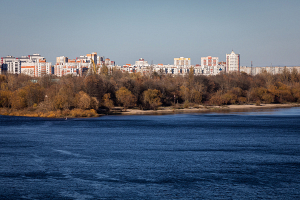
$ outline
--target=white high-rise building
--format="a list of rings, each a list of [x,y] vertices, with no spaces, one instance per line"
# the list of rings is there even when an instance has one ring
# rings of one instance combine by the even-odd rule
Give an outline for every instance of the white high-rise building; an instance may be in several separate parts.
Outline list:
[[[34,77],[40,77],[47,74],[51,74],[52,72],[51,63],[47,62],[46,63],[46,59],[38,54],[35,54],[31,55],[18,57],[16,58],[12,56],[8,56],[1,58],[1,73],[21,74],[25,74]]]
[[[216,57],[209,56],[205,57],[201,57],[201,72],[200,70],[199,74],[206,75],[216,75],[222,71],[224,70],[225,66],[221,65],[219,61],[219,57]],[[199,71],[200,69],[200,67],[196,67],[198,68]]]
[[[191,63],[191,59],[189,58],[179,57],[181,58],[174,58],[174,66],[189,67],[190,67]]]
[[[201,66],[209,66],[209,67],[213,66],[217,66],[219,61],[219,58],[217,57],[208,56],[206,57],[201,57]]]
[[[135,66],[142,67],[147,66],[145,67],[150,66],[148,63],[148,61],[146,61],[142,58],[140,58],[139,61],[135,61]]]
[[[235,52],[233,51],[232,50],[231,54],[226,54],[226,72],[240,71],[240,54],[233,53]]]

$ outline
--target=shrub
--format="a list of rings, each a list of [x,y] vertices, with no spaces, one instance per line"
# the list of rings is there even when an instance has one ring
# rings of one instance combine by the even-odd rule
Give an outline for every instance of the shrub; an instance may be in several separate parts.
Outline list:
[[[189,108],[189,101],[187,99],[184,103],[183,107],[185,108]]]
[[[245,104],[247,102],[247,98],[245,97],[238,97],[238,100],[239,104]]]
[[[261,104],[260,100],[257,100],[255,104],[256,106],[260,106]]]

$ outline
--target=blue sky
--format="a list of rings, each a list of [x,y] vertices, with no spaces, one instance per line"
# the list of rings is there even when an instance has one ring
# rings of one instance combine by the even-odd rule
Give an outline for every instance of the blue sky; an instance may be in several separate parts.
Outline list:
[[[18,56],[39,53],[51,62],[55,62],[55,57],[64,55],[72,59],[95,51],[100,55],[115,61],[119,66],[128,63],[132,64],[141,57],[151,63],[173,64],[174,57],[190,57],[192,64],[200,64],[201,57],[208,56],[218,56],[220,61],[225,61],[225,55],[233,50],[241,55],[241,66],[250,66],[253,60],[253,66],[268,66],[273,65],[300,66],[300,0],[214,0],[210,1],[204,0],[189,0],[185,1],[169,0],[89,0],[85,1],[81,0],[0,0],[0,14],[1,34],[0,53],[1,57],[9,55]]]

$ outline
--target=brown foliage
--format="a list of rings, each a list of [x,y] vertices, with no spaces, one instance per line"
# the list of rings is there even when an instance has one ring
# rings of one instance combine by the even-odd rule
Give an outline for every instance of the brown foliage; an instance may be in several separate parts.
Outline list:
[[[210,99],[209,103],[212,105],[217,105],[219,106],[227,104],[227,98],[226,100],[220,91],[212,95],[212,97]]]
[[[292,86],[291,90],[292,90],[293,97],[294,97],[296,102],[300,103],[300,83],[296,83]]]
[[[55,109],[69,109],[75,105],[76,105],[75,93],[73,91],[70,85],[64,85],[59,89],[58,93],[54,98],[54,105]]]
[[[198,103],[196,104],[201,104],[202,100],[202,96],[201,92],[195,89],[192,89],[191,94],[191,102]]]
[[[82,91],[80,91],[76,96],[77,102],[77,106],[75,107],[82,109],[87,110],[85,109],[90,109],[91,105],[91,97],[89,95]]]
[[[23,88],[26,92],[26,96],[27,106],[30,107],[34,105],[34,104],[38,104],[43,101],[44,101],[45,94],[44,92],[44,88],[43,88],[37,83],[31,83],[29,84]]]
[[[10,101],[12,93],[11,91],[7,90],[0,90],[0,107],[9,107],[10,105]]]
[[[180,92],[179,93],[181,98],[185,101],[189,101],[190,97],[190,92],[188,88],[189,87],[187,87],[183,85],[183,86],[180,87]]]
[[[71,111],[76,109],[85,110],[93,109],[97,110],[99,105],[104,106],[110,109],[114,106],[114,102],[122,105],[125,109],[137,105],[141,108],[148,108],[157,109],[159,105],[168,106],[173,105],[175,100],[180,104],[188,107],[192,105],[203,103],[213,105],[244,104],[252,102],[271,103],[300,102],[300,76],[295,68],[290,72],[287,68],[281,74],[273,75],[269,73],[265,72],[255,76],[251,76],[244,73],[221,73],[215,76],[194,76],[193,69],[190,69],[190,73],[186,76],[172,76],[161,73],[155,73],[146,76],[139,73],[128,74],[114,69],[111,74],[103,75],[92,75],[84,77],[74,77],[70,76],[62,77],[45,76],[41,78],[34,79],[28,76],[20,75],[0,75],[0,107],[16,109],[19,114],[23,113],[22,109],[29,111],[33,110],[41,116],[52,111],[51,115],[55,116],[64,115],[71,115]]]
[[[111,96],[110,95],[112,94],[108,93],[104,95],[102,101],[103,101],[103,105],[109,109],[110,111],[114,106],[112,99],[111,101]]]
[[[147,105],[148,103],[150,107],[155,110],[159,107],[158,106],[162,105],[161,101],[161,97],[162,95],[160,91],[155,89],[149,89],[146,91],[144,91],[144,101]]]
[[[123,106],[125,110],[129,107],[131,107],[135,105],[136,99],[134,95],[126,88],[125,87],[121,87],[116,93],[116,96],[118,100]]]
[[[245,104],[247,102],[247,98],[245,97],[238,97],[238,103],[241,104]]]
[[[14,91],[11,96],[10,103],[11,101],[11,107],[14,109],[22,109],[27,107],[26,96],[26,91],[23,89],[19,89],[15,91]]]

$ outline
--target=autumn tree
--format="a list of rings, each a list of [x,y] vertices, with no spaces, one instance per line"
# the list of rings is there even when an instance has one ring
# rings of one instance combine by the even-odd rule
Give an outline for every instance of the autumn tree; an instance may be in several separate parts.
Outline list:
[[[300,83],[298,82],[299,83],[295,83],[291,89],[292,91],[293,96],[296,102],[300,103]]]
[[[31,83],[29,84],[23,88],[26,92],[26,102],[28,107],[30,107],[34,105],[38,105],[40,102],[44,101],[45,96],[44,89],[45,88],[41,87],[38,83]]]
[[[180,87],[180,97],[185,101],[189,101],[190,97],[190,92],[189,88],[183,85],[183,86]]]
[[[23,89],[21,88],[17,90],[12,93],[10,101],[11,107],[14,109],[23,109],[27,107],[26,96],[26,91]]]
[[[149,89],[143,92],[144,96],[143,94],[144,98],[144,102],[150,105],[150,107],[154,110],[156,110],[158,106],[162,105],[161,101],[161,97],[162,95],[160,91],[156,89]]]
[[[10,101],[12,93],[11,91],[7,90],[0,90],[0,107],[9,107],[10,105]]]
[[[194,69],[192,66],[189,70],[189,78],[188,76],[189,87],[191,90],[192,85],[193,87],[194,81]]]
[[[281,82],[285,83],[289,82],[291,78],[291,74],[289,70],[288,71],[287,67],[284,67],[284,68],[280,75]]]
[[[105,93],[111,93],[111,94],[115,92],[115,88],[111,81],[105,77],[98,75],[93,75],[86,77],[84,80],[84,91],[91,97],[96,97],[99,102],[100,102],[102,98]]]
[[[70,108],[75,106],[76,100],[74,97],[75,97],[75,93],[73,91],[70,87],[69,85],[64,85],[59,89],[58,94],[54,97],[54,101],[53,101],[55,109],[62,109],[60,110],[66,109],[70,109]]]
[[[201,104],[202,100],[202,96],[201,92],[196,90],[197,89],[192,89],[190,96],[191,94],[191,102],[199,104]]]
[[[103,105],[109,109],[110,111],[114,106],[114,104],[111,98],[111,94],[110,93],[106,93],[103,97],[102,99]]]
[[[0,75],[0,85],[2,83],[6,83],[7,81],[7,79],[5,75]]]
[[[96,110],[99,108],[99,102],[97,98],[95,97],[91,97],[91,99],[90,108]]]
[[[100,73],[105,76],[108,76],[109,72],[109,71],[108,67],[104,64],[103,64],[100,70]]]
[[[136,102],[136,98],[135,97],[127,88],[123,87],[121,87],[116,93],[117,100],[122,104],[125,110],[129,107],[134,106]]]
[[[46,89],[47,88],[49,88],[53,83],[54,85],[54,76],[52,75],[45,75],[41,77],[40,77],[38,81],[38,82],[41,86],[42,87]]]
[[[76,95],[77,106],[75,107],[82,109],[90,109],[91,105],[91,97],[89,95],[82,91],[81,91],[77,94]]]
[[[269,88],[270,93],[272,93],[275,97],[275,101],[279,103],[292,102],[295,100],[292,94],[292,90],[290,86],[287,86],[287,85],[280,82],[278,82],[277,84],[270,89]]]
[[[93,97],[97,97],[97,99],[101,99],[102,95],[101,96],[103,81],[101,77],[97,75],[89,75],[91,76],[87,76],[84,80],[84,87],[85,91],[88,95]]]
[[[216,105],[220,106],[225,104],[227,103],[226,101],[228,100],[224,99],[224,98],[221,92],[222,91],[217,91],[219,92],[214,93],[211,97],[209,101],[210,104],[212,105]]]
[[[290,78],[291,76],[291,80],[294,84],[294,82],[299,82],[299,74],[296,68],[293,68],[292,73],[291,71],[291,75]]]

